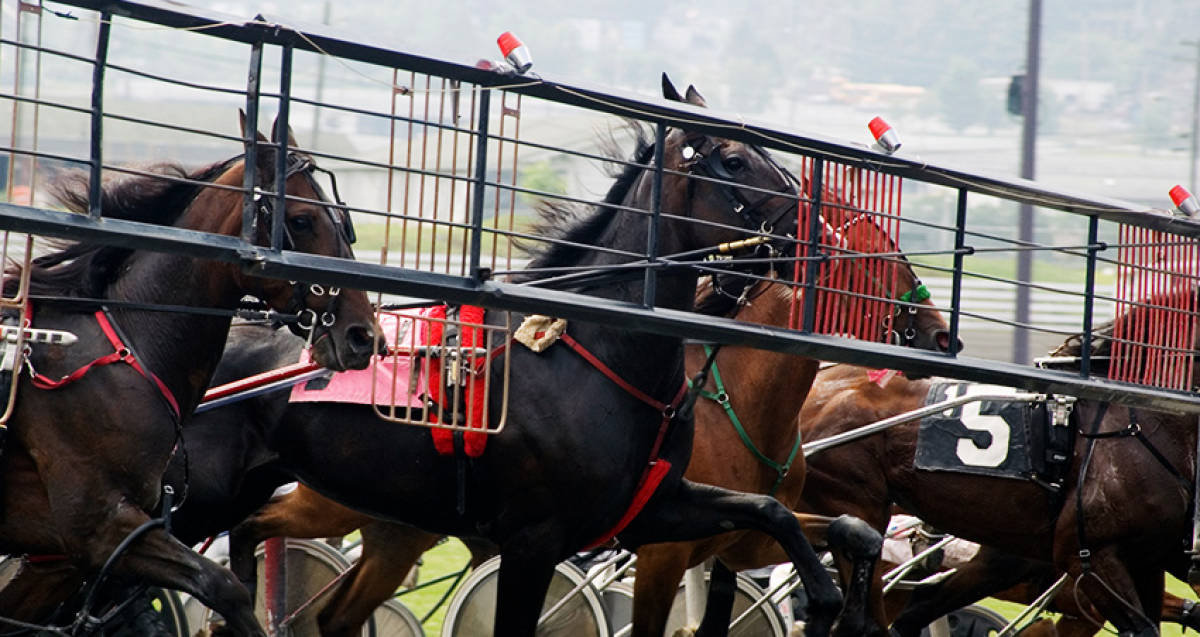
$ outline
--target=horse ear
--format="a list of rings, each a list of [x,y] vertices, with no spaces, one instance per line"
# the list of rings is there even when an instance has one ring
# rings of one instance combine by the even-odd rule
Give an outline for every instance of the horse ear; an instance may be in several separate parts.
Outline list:
[[[240,128],[243,138],[245,137],[248,124],[247,116],[243,110],[239,108],[239,116]],[[260,132],[256,131],[258,141],[263,142],[268,142],[267,138]]]
[[[287,147],[296,147],[298,146],[292,129],[289,124],[287,131]],[[279,121],[277,117],[272,126],[272,142],[277,142],[277,135]]]
[[[664,98],[671,101],[683,102],[685,101],[683,97],[678,91],[669,79],[665,71],[662,75],[662,90]]]
[[[690,104],[704,108],[708,108],[706,101],[703,97],[691,84],[687,88],[685,101]]]

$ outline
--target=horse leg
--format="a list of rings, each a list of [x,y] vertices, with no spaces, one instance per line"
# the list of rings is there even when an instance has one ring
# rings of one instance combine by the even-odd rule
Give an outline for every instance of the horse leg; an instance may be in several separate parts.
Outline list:
[[[498,575],[496,614],[493,633],[497,637],[534,637],[544,602],[558,562],[565,557],[561,545],[561,532],[548,527],[529,527],[501,544],[501,559]]]
[[[251,591],[257,590],[257,562],[254,553],[261,542],[272,537],[315,538],[340,537],[352,532],[361,526],[375,522],[374,518],[350,509],[325,498],[316,492],[301,486],[281,496],[274,497],[260,509],[233,528],[229,533],[230,556],[230,568],[246,588]]]
[[[362,627],[377,607],[392,597],[421,555],[436,544],[442,536],[425,532],[408,526],[379,521],[362,527],[362,555],[331,594],[318,616],[321,635],[325,637],[350,637],[361,634]]]
[[[1086,595],[1095,607],[1118,631],[1121,637],[1156,637],[1160,634],[1157,628],[1164,582],[1161,570],[1155,578],[1153,570],[1136,577],[1117,553],[1116,547],[1110,546],[1092,552],[1090,568],[1085,574],[1079,561],[1072,560],[1071,573],[1076,578],[1079,590]],[[1156,580],[1157,587],[1152,596],[1155,601],[1149,610],[1139,591],[1154,589]]]
[[[893,634],[902,637],[918,637],[923,629],[935,620],[952,611],[1009,588],[1036,575],[1052,569],[1051,565],[1024,559],[1015,559],[1008,555],[985,546],[980,548],[976,556],[960,567],[948,578],[937,584],[916,588],[908,603],[892,624]]]
[[[67,559],[33,563],[23,560],[14,578],[0,590],[0,617],[25,622],[42,622],[55,609],[77,592],[84,581],[82,573]]]
[[[714,563],[710,573],[707,601],[703,618],[695,633],[695,637],[725,637],[728,633],[730,625],[733,619],[732,610],[735,600],[737,588],[737,573],[727,567],[718,559]]]
[[[883,611],[881,586],[876,585],[876,569],[882,549],[882,536],[874,529],[855,517],[844,515],[837,518],[798,513],[794,516],[800,522],[806,538],[815,546],[833,550],[838,563],[846,594],[841,623],[847,623],[847,617],[858,617],[856,625],[868,626],[863,634],[886,634],[887,621]],[[736,589],[735,575],[721,564],[713,568],[704,619],[696,633],[697,637],[725,636],[731,618]],[[772,555],[778,551],[778,546],[772,542],[767,549],[758,551],[758,562],[762,564],[776,563],[785,558]],[[870,621],[866,618],[870,610]]]
[[[739,493],[682,479],[678,488],[667,497],[665,493],[656,495],[647,507],[619,537],[635,546],[647,543],[697,540],[733,530],[742,529],[758,531],[768,534],[782,546],[799,573],[809,597],[807,634],[811,637],[824,637],[829,634],[842,605],[842,596],[827,573],[791,511],[777,500],[768,496]],[[865,626],[848,623],[837,626],[837,634],[860,636],[866,634]]]
[[[882,551],[883,539],[880,533],[860,519],[849,515],[844,515],[831,519],[820,516],[796,514],[804,523],[805,532],[814,542],[825,545],[834,552],[846,592],[846,601],[842,616],[853,613],[863,618],[858,621],[865,626],[869,625],[866,619],[869,611],[873,624],[868,634],[886,634],[887,623],[883,612],[882,589],[876,573]],[[824,531],[824,542],[819,539],[819,531]]]
[[[225,617],[227,630],[233,635],[265,635],[253,614],[253,602],[247,590],[239,584],[229,571],[199,555],[165,532],[161,526],[150,530],[134,541],[113,565],[112,575],[127,580],[185,592]],[[78,565],[88,572],[98,571],[123,540],[150,519],[141,509],[123,503],[113,518],[103,528],[95,529],[85,537],[67,537],[69,555],[77,556]],[[63,528],[81,528],[68,522]]]
[[[671,608],[676,597],[680,582],[690,563],[691,552],[684,543],[666,543],[643,546],[638,549],[637,576],[634,581],[634,589],[631,637],[662,637],[666,630]]]

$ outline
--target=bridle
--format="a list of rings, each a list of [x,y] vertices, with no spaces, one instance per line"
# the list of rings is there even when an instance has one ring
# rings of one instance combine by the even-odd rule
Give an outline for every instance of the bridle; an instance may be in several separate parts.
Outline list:
[[[706,135],[697,139],[685,140],[681,151],[684,159],[683,167],[686,172],[706,178],[742,221],[744,228],[763,234],[771,234],[777,225],[786,215],[795,211],[802,181],[762,149],[756,146],[747,145],[779,173],[785,184],[774,193],[764,194],[755,201],[750,201],[738,186],[734,185],[736,177],[725,164],[720,146]],[[748,279],[739,295],[728,292],[720,284],[719,275],[713,275],[712,284],[715,291],[722,295],[737,299],[739,304],[743,304],[749,291],[755,284],[755,279]],[[755,254],[763,253],[773,271],[774,259],[782,251],[769,243],[765,242],[755,245]],[[695,194],[696,180],[688,179],[686,196],[689,216]],[[770,210],[766,210],[768,201],[782,197],[782,201]],[[762,222],[756,222],[755,215],[761,216]]]
[[[775,194],[766,194],[754,201],[748,200],[738,187],[733,184],[735,177],[725,165],[718,145],[708,136],[702,136],[697,143],[684,142],[682,152],[684,159],[683,167],[686,171],[710,179],[711,183],[726,200],[747,229],[754,230],[766,234],[773,232],[776,224],[789,212],[795,209],[799,191],[800,180],[761,148],[749,145],[757,154],[778,171],[785,183]],[[765,207],[766,202],[785,194],[784,200],[773,209],[762,215],[763,222],[756,224],[754,215]],[[688,179],[687,196],[689,205],[694,196],[696,181]]]
[[[351,258],[352,254],[349,248],[356,240],[356,233],[347,207],[340,197],[335,174],[317,166],[314,159],[307,154],[291,152],[287,157],[287,167],[282,179],[272,176],[273,183],[265,185],[271,193],[277,193],[286,188],[287,183],[293,176],[301,176],[316,195],[316,199],[332,223],[339,239],[339,256]],[[290,281],[291,294],[282,313],[299,316],[298,321],[288,323],[289,329],[295,334],[311,341],[315,338],[318,326],[325,335],[335,323],[341,288],[295,281]],[[274,227],[276,196],[264,192],[263,186],[255,189],[256,218],[261,238]],[[313,175],[316,171],[328,175],[334,194],[334,204],[325,203],[331,201]],[[283,249],[294,250],[295,241],[285,221],[283,225]],[[310,297],[327,298],[323,308],[315,308],[308,301]]]

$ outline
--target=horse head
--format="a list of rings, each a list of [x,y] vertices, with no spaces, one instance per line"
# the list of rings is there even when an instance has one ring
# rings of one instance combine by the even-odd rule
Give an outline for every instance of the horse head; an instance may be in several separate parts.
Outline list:
[[[312,156],[299,150],[290,128],[284,141],[273,135],[269,141],[261,132],[257,133],[255,212],[258,244],[269,246],[276,213],[278,183],[282,182],[286,198],[281,224],[284,249],[316,255],[353,259],[352,245],[355,236],[349,213],[343,204],[331,201],[313,176],[320,170]],[[244,291],[259,298],[276,311],[299,317],[288,326],[294,333],[311,340],[313,361],[326,367],[337,370],[366,368],[374,351],[374,312],[365,292],[315,284],[258,277],[239,272],[239,282]],[[215,183],[232,182],[240,187],[245,163],[239,162]],[[241,232],[241,206],[227,220],[226,234]],[[277,152],[287,152],[285,174],[276,178]],[[336,183],[331,172],[329,176],[336,195]],[[246,119],[242,113],[243,135],[246,129]]]
[[[749,255],[767,259],[754,264],[750,269],[764,271],[773,267],[770,258],[783,254],[792,244],[797,231],[800,182],[765,150],[755,145],[691,130],[671,129],[666,136],[663,150],[664,168],[663,211],[692,220],[678,234],[693,245],[715,248],[726,245],[723,251],[729,256]],[[690,85],[682,96],[664,73],[661,80],[665,99],[706,108],[705,99]]]
[[[845,257],[843,267],[850,271],[842,276],[842,287],[849,287],[851,291],[879,299],[890,299],[891,303],[873,304],[868,302],[862,305],[863,311],[891,314],[872,317],[871,325],[877,325],[886,332],[883,339],[895,345],[940,352],[951,352],[951,344],[948,324],[941,312],[931,301],[931,295],[894,239],[869,212],[840,215],[846,218],[836,226],[827,226],[837,250]],[[960,338],[953,352],[961,352],[963,345]],[[839,217],[836,211],[830,217]]]

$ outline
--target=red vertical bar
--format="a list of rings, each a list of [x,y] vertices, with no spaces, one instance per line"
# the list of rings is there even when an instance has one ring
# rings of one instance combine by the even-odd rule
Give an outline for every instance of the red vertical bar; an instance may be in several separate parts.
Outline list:
[[[1125,313],[1126,301],[1129,297],[1129,283],[1127,269],[1128,257],[1128,226],[1121,223],[1118,227],[1118,238],[1117,279],[1115,295],[1116,299],[1114,313],[1115,318],[1123,317]],[[1113,328],[1109,366],[1109,379],[1117,380],[1122,377],[1122,348],[1119,338],[1123,330],[1121,320],[1113,323]]]
[[[287,615],[287,598],[286,537],[275,537],[265,540],[264,545],[264,593],[266,602],[267,624],[267,633],[273,637],[282,634],[280,624]]]

